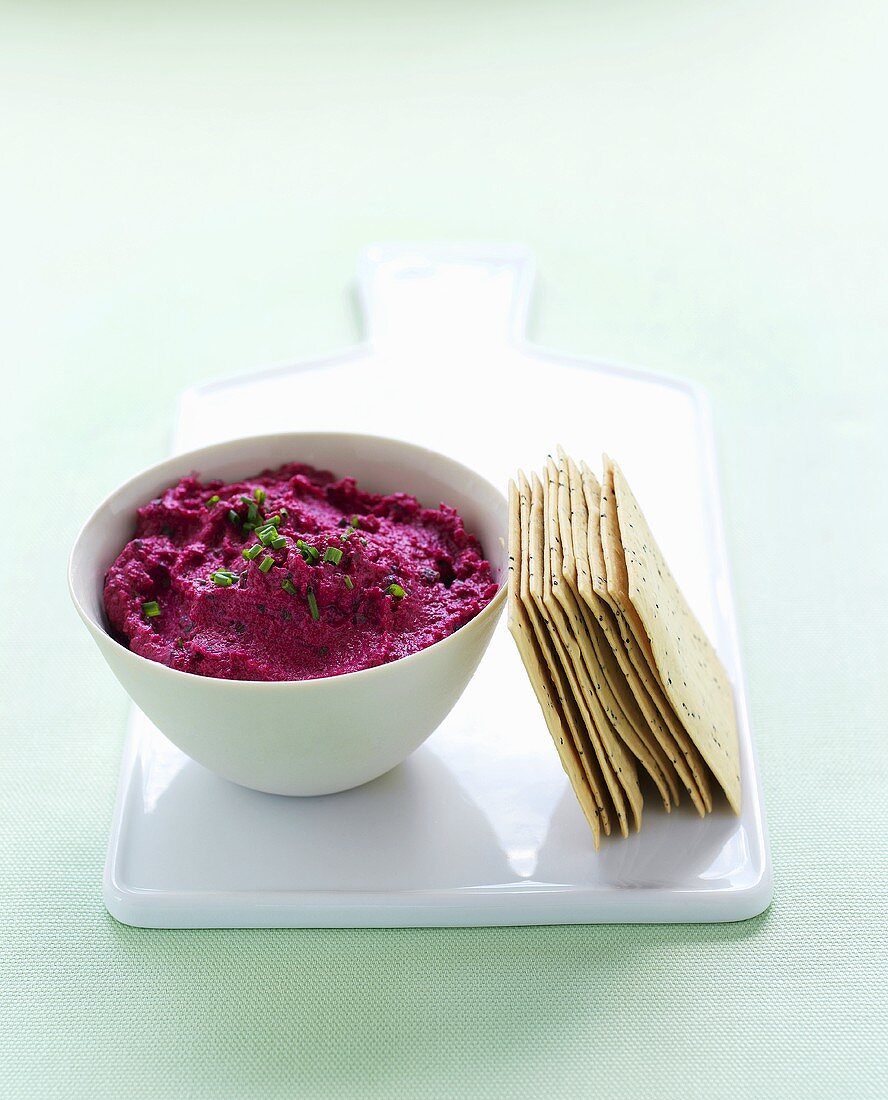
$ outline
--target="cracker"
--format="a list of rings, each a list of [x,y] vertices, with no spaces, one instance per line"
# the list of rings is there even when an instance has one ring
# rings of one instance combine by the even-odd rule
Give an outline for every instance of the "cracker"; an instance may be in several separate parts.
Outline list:
[[[542,543],[532,522],[533,512],[533,489],[525,480],[518,485],[522,508],[522,539],[526,534],[527,569],[522,571],[522,600],[552,669],[555,674],[567,706],[571,731],[590,787],[601,811],[600,817],[605,835],[611,835],[611,813],[617,809],[609,792],[610,788],[606,778],[608,769],[607,761],[601,764],[602,754],[593,730],[589,730],[587,719],[580,706],[569,666],[538,600],[537,592],[542,587]],[[623,821],[621,831],[626,827]]]
[[[579,643],[585,663],[605,711],[620,736],[651,777],[660,794],[667,812],[679,801],[679,788],[671,761],[650,729],[611,647],[602,624],[579,594],[579,573],[583,574],[584,587],[588,587],[588,555],[586,549],[588,515],[579,468],[559,447],[559,522],[563,559],[553,556],[553,570],[562,582],[554,591],[560,599]],[[573,549],[573,575],[569,576],[566,566],[568,541]],[[568,508],[562,507],[566,499]]]
[[[563,766],[591,828],[597,849],[602,831],[610,835],[613,814],[623,836],[629,835],[629,818],[640,829],[644,801],[636,761],[651,778],[668,813],[685,787],[701,816],[712,809],[711,780],[718,782],[732,808],[739,813],[741,794],[739,741],[732,689],[727,674],[667,566],[622,471],[605,455],[602,485],[583,462],[578,466],[559,446],[557,462],[549,456],[542,482],[535,474],[509,486],[509,535],[508,622]]]
[[[628,574],[621,538],[613,486],[613,469],[608,457],[604,455],[604,479],[601,486],[600,538],[605,569],[604,583],[608,601],[614,608],[625,646],[646,690],[650,694],[658,713],[668,728],[690,770],[703,809],[696,798],[694,802],[701,814],[712,810],[712,797],[703,759],[663,690],[647,633],[630,598]]]
[[[537,548],[542,560],[542,580],[534,594],[562,660],[593,745],[624,836],[628,835],[627,802],[636,828],[640,828],[643,802],[634,762],[612,729],[592,686],[560,604],[553,593],[554,581],[551,568],[552,541],[558,541],[557,525],[553,528],[551,516],[558,484],[551,490],[548,471],[543,484],[534,476],[532,492],[531,529],[531,546]]]
[[[671,807],[668,787],[657,763],[628,720],[617,700],[605,675],[581,611],[562,569],[563,549],[566,542],[571,541],[566,463],[561,462],[558,469],[551,458],[547,462],[546,493],[550,502],[545,514],[548,536],[550,579],[548,590],[560,606],[560,628],[567,650],[574,664],[580,687],[587,693],[591,712],[601,731],[602,740],[613,761],[616,750],[624,760],[623,746],[638,760],[651,777],[668,811]],[[623,767],[618,774],[633,810],[633,816],[639,829],[643,799],[634,765],[629,773]],[[565,526],[560,525],[563,516],[566,520]],[[563,508],[554,507],[557,501]]]
[[[610,833],[609,818],[589,783],[572,727],[577,723],[569,717],[573,705],[567,694],[560,670],[554,669],[547,651],[548,647],[541,646],[522,597],[527,585],[527,542],[526,538],[527,494],[520,495],[517,486],[511,481],[509,489],[509,562],[508,627],[515,640],[564,770],[593,834],[594,846],[599,849],[601,828]]]
[[[577,502],[571,490],[568,469],[568,457],[560,445],[557,449],[558,456],[557,471],[557,518],[560,537],[561,554],[560,558],[561,570],[567,579],[573,581],[576,577],[576,567],[572,523],[573,511]]]
[[[675,580],[620,468],[606,459],[626,569],[628,595],[667,698],[737,814],[740,810],[741,794],[739,742],[733,694],[727,673]]]
[[[670,727],[676,726],[681,737],[680,725],[672,715],[670,726],[647,687],[623,639],[619,611],[610,599],[599,526],[595,521],[601,510],[601,488],[597,479],[585,463],[581,463],[579,469],[584,499],[590,519],[586,532],[585,555],[577,539],[578,588],[583,601],[597,620],[644,719],[701,816],[706,813],[706,806],[695,781],[693,772]],[[644,676],[658,694],[662,694],[646,665],[641,665]],[[663,708],[670,709],[664,697]]]

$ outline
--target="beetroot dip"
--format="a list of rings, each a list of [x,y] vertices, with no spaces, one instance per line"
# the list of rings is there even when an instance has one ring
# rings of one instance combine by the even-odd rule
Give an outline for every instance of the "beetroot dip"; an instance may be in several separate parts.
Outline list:
[[[478,614],[498,590],[478,540],[467,532],[454,508],[425,509],[409,494],[377,495],[360,491],[353,478],[336,479],[332,473],[293,463],[234,484],[187,477],[138,510],[136,533],[106,572],[103,602],[114,636],[134,652],[172,668],[209,677],[263,681],[302,680],[352,672],[404,658],[450,635]]]

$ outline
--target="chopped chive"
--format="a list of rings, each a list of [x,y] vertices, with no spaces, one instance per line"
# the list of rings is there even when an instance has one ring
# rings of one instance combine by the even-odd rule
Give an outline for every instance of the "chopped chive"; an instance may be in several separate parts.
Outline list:
[[[260,488],[256,488],[254,491],[254,496],[257,503],[261,505],[265,502],[266,498],[266,493],[264,489]]]
[[[312,565],[316,565],[320,559],[320,552],[313,546],[307,543],[303,539],[298,539],[296,545],[306,562]]]
[[[149,601],[142,603],[142,610],[146,618],[150,618],[160,616],[161,610],[157,601]]]
[[[335,564],[339,564],[343,555],[343,550],[331,546],[326,549],[323,558],[324,562]]]
[[[228,517],[230,521],[234,524],[238,524],[240,521],[240,517],[238,513],[234,510],[230,509],[228,513]]]
[[[263,546],[268,546],[278,537],[276,528],[272,527],[261,527],[255,532],[257,537]]]
[[[288,517],[288,513],[287,509],[282,507],[280,510],[280,515],[283,519],[287,519]]]
[[[386,590],[387,594],[399,599],[404,597],[406,594],[405,590],[398,583],[391,583]]]
[[[272,549],[279,550],[285,548],[287,545],[287,539],[283,536],[278,536],[271,539],[269,545]]]
[[[360,540],[361,544],[365,546],[368,544],[366,538],[361,537]]]
[[[221,571],[217,571],[210,576],[209,580],[219,587],[230,587],[234,582],[231,576],[226,573]]]
[[[264,522],[265,526],[272,525],[276,527],[280,525],[281,519],[280,515],[276,514],[266,518]]]
[[[359,529],[361,520],[359,516],[353,515],[350,520],[350,525],[352,528]]]
[[[257,543],[243,550],[242,551],[242,556],[247,560],[254,560],[262,551],[262,543]]]
[[[307,590],[307,600],[312,618],[314,621],[318,621],[320,617],[319,611],[315,595],[310,586]]]
[[[290,578],[284,578],[281,582],[281,588],[289,594],[294,596],[298,595],[298,591]]]
[[[220,501],[220,496],[217,494],[211,497],[207,502],[207,506],[210,506],[214,505]]]
[[[350,590],[354,589],[354,584],[351,578],[347,574],[344,579],[345,586]]]
[[[266,573],[269,571],[274,563],[274,558],[267,554],[259,564],[259,568],[261,572]]]
[[[260,514],[257,506],[254,502],[250,501],[248,502],[247,517],[247,521],[255,526],[260,519]]]

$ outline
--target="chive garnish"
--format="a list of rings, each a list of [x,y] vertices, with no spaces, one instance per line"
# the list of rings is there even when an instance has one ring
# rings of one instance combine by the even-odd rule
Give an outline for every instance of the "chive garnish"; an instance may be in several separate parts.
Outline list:
[[[256,525],[260,519],[260,515],[258,507],[253,501],[248,502],[247,521],[251,524]]]
[[[210,506],[214,505],[220,501],[220,496],[217,494],[211,497],[207,502],[207,506]]]
[[[406,594],[405,590],[398,583],[391,583],[386,590],[387,594],[399,599],[404,597]]]
[[[263,546],[268,546],[278,537],[276,528],[272,526],[265,526],[256,530],[255,534]]]
[[[288,517],[288,513],[287,509],[282,507],[280,510],[280,515],[283,519],[287,519]]]
[[[143,603],[142,604],[142,610],[146,618],[158,617],[161,613],[161,610],[157,601],[148,601]]]
[[[259,568],[261,572],[266,573],[269,571],[274,563],[274,558],[267,554],[259,564]]]
[[[219,587],[229,587],[238,579],[238,575],[227,571],[215,571],[210,577],[209,580]]]
[[[273,549],[277,550],[285,548],[287,545],[287,539],[283,536],[278,536],[271,539],[270,543],[268,545]]]
[[[316,565],[320,559],[320,554],[317,548],[298,538],[296,544],[305,561],[311,565]]]
[[[331,546],[326,549],[323,558],[324,562],[335,564],[339,564],[343,555],[343,550]]]
[[[264,489],[260,488],[256,488],[254,491],[254,496],[257,503],[261,505],[265,502],[266,498],[266,493]]]
[[[256,543],[250,547],[242,550],[242,556],[247,560],[253,560],[261,553],[263,548],[261,543]]]
[[[280,515],[276,514],[265,519],[264,524],[265,526],[272,525],[276,527],[280,525],[281,519]]]
[[[298,595],[298,591],[290,578],[284,578],[281,582],[281,586],[284,591],[293,596]]]
[[[345,586],[350,590],[354,589],[354,584],[351,578],[346,575],[344,579]]]
[[[307,590],[307,600],[312,619],[317,622],[320,617],[318,606],[313,590],[309,587]]]
[[[238,524],[240,521],[240,517],[236,511],[231,508],[228,513],[228,517],[230,521],[234,524]]]

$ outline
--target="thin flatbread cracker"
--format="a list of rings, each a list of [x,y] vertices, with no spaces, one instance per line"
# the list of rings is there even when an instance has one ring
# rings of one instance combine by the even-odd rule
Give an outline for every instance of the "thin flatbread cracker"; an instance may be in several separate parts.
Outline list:
[[[521,544],[520,506],[517,485],[510,480],[509,496],[508,628],[514,639],[563,767],[592,832],[596,851],[600,846],[600,811],[588,783],[553,682],[520,596],[522,551]]]
[[[672,731],[673,726],[677,728],[678,736],[687,739],[674,716],[667,722],[657,701],[645,685],[646,680],[659,696],[660,690],[646,665],[642,664],[642,672],[636,667],[637,653],[634,658],[623,640],[619,610],[611,601],[607,588],[607,579],[599,528],[595,520],[601,509],[601,488],[596,477],[585,463],[581,461],[580,470],[583,493],[590,520],[586,530],[585,556],[581,553],[579,540],[574,540],[578,550],[578,585],[581,596],[600,625],[624,676],[649,728],[674,768],[679,780],[688,792],[694,805],[702,817],[708,811],[684,753]],[[664,696],[663,707],[669,707]]]
[[[588,531],[589,513],[581,471],[570,456],[565,456],[567,476],[570,488],[570,517],[576,574],[572,581],[573,592],[586,624],[586,629],[605,677],[625,716],[654,759],[668,786],[672,804],[679,805],[681,780],[677,774],[673,759],[679,751],[664,724],[657,721],[656,728],[636,697],[641,694],[653,716],[654,708],[626,654],[610,608],[592,590],[588,549]],[[598,516],[601,497],[599,493],[594,496],[592,515]],[[597,480],[590,474],[593,485],[597,488]]]
[[[531,590],[560,656],[575,698],[585,719],[586,730],[593,746],[616,812],[622,834],[627,837],[629,829],[626,807],[628,803],[636,829],[640,827],[643,802],[633,761],[611,729],[607,718],[599,704],[581,661],[575,653],[569,628],[559,604],[553,595],[549,541],[549,511],[550,501],[546,485],[533,474],[531,502],[531,522],[530,529],[531,551],[542,567],[537,577],[538,582]]]
[[[591,728],[597,733],[597,743],[605,752],[607,762],[629,805],[636,830],[641,828],[643,798],[633,757],[624,750],[624,745],[598,692],[582,654],[582,649],[561,603],[558,578],[555,574],[551,542],[553,529],[552,524],[556,523],[554,537],[557,541],[557,516],[554,520],[547,501],[548,494],[544,483],[544,529],[545,577],[543,600],[550,624],[554,629],[573,674],[573,683],[581,701],[581,707]]]
[[[588,588],[588,556],[586,548],[588,515],[580,472],[573,460],[559,447],[558,478],[558,517],[562,556],[560,563],[553,557],[553,572],[559,564],[562,602],[583,651],[586,665],[597,688],[605,711],[629,748],[647,770],[658,789],[668,813],[679,800],[679,787],[673,765],[650,728],[612,649],[604,626],[580,595],[579,575],[581,571]]]
[[[573,538],[572,518],[574,510],[579,504],[572,490],[569,477],[568,466],[569,458],[560,445],[557,449],[558,458],[557,469],[557,515],[561,552],[561,569],[567,579],[573,581],[576,577],[576,565]]]
[[[602,830],[608,837],[611,832],[610,802],[604,781],[597,764],[594,747],[589,742],[584,723],[565,671],[551,639],[540,619],[536,604],[531,594],[531,579],[534,568],[534,563],[529,534],[531,507],[531,487],[523,473],[519,470],[519,513],[522,553],[519,591],[521,602],[556,691],[579,762],[595,805]]]
[[[521,600],[553,679],[579,759],[598,811],[601,828],[607,837],[611,834],[612,805],[597,759],[596,751],[588,736],[584,718],[577,703],[566,671],[551,637],[540,615],[536,602],[530,591],[535,569],[535,560],[530,538],[531,485],[519,470],[519,492],[522,547]]]
[[[611,812],[618,809],[609,793],[610,787],[606,777],[609,766],[598,743],[594,731],[590,731],[587,719],[580,706],[570,669],[557,638],[550,629],[545,614],[541,609],[542,567],[543,554],[541,537],[533,525],[533,489],[520,474],[519,493],[521,508],[522,540],[523,553],[521,590],[522,600],[539,642],[559,687],[559,693],[565,702],[565,709],[574,741],[592,793],[601,811],[600,818],[605,835],[611,835]],[[621,833],[626,831],[625,816],[620,822]]]
[[[627,569],[621,539],[613,488],[613,469],[609,458],[604,455],[604,479],[601,486],[600,538],[606,571],[605,582],[608,600],[615,609],[625,644],[642,682],[652,698],[660,715],[668,727],[691,771],[693,778],[706,812],[712,811],[712,796],[702,757],[665,694],[656,667],[647,633],[630,599]]]
[[[557,461],[549,455],[542,481],[533,473],[530,484],[522,472],[509,486],[509,532],[508,623],[563,766],[599,848],[601,833],[610,834],[614,814],[622,836],[629,836],[630,821],[640,829],[644,800],[637,763],[656,788],[668,813],[678,803],[683,786],[701,816],[713,808],[712,782],[718,783],[732,808],[739,813],[741,798],[739,739],[731,683],[716,653],[674,579],[621,470],[605,455],[601,485],[584,463],[577,464],[559,446]]]
[[[528,529],[530,509],[530,487],[523,474],[519,470],[519,530],[521,542],[520,576],[518,587],[518,603],[543,668],[548,675],[548,682],[554,691],[553,699],[560,708],[560,714],[573,748],[572,758],[579,764],[580,772],[578,777],[573,767],[566,773],[577,791],[581,790],[580,778],[583,782],[591,797],[591,807],[605,835],[610,835],[611,825],[606,799],[602,792],[604,786],[594,761],[586,763],[587,745],[583,738],[582,719],[570,692],[564,672],[548,638],[536,621],[536,610],[529,591],[529,558]],[[590,805],[587,798],[582,804],[585,814]]]
[[[566,465],[561,462],[557,468],[550,457],[546,469],[546,494],[549,504],[544,510],[544,520],[547,526],[550,573],[550,583],[547,587],[561,608],[560,632],[575,668],[578,681],[589,697],[590,708],[602,732],[602,739],[606,745],[608,736],[618,739],[641,764],[655,784],[667,811],[671,809],[670,791],[658,763],[623,711],[608,681],[589,633],[584,615],[563,570],[562,561],[567,543],[572,541],[570,523]],[[637,827],[640,827],[640,817],[643,800],[636,775],[631,777],[618,773],[631,804],[637,801],[638,808]],[[594,632],[596,624],[590,625]]]
[[[726,671],[674,578],[619,466],[610,463],[621,542],[628,576],[629,598],[642,627],[665,693],[726,796],[735,813],[740,813],[741,795],[739,743],[733,693]]]

